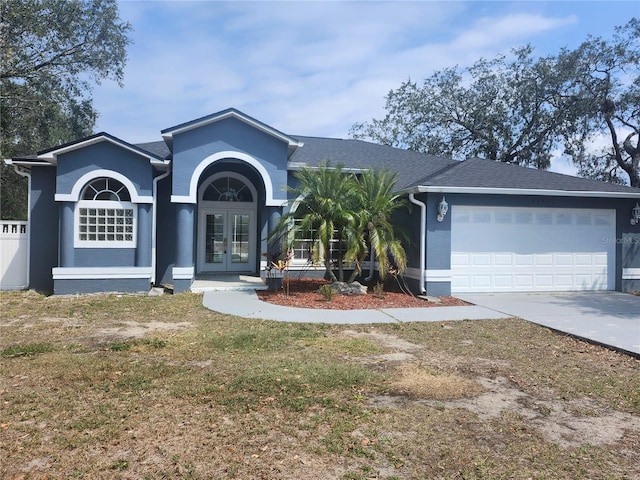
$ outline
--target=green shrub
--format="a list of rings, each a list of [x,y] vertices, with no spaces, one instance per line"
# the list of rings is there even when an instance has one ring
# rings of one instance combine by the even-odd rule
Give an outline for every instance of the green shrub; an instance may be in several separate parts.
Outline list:
[[[330,284],[325,284],[320,287],[319,292],[324,298],[327,301],[331,301],[333,298],[335,294],[335,290],[332,288]]]

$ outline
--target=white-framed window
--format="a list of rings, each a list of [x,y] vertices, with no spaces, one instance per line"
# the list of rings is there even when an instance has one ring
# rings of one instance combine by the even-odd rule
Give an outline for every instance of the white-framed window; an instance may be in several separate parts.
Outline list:
[[[314,248],[318,241],[315,230],[308,230],[306,231],[296,228],[292,245],[292,249],[294,253],[292,264],[309,264],[318,265],[322,262],[320,258],[314,258]],[[331,260],[338,260],[338,240],[334,239],[331,243]],[[299,219],[295,219],[294,221],[297,225],[302,221]],[[322,248],[319,244],[318,248]]]
[[[105,176],[91,180],[84,188],[75,209],[75,225],[74,246],[80,248],[134,248],[136,244],[136,230],[137,208],[131,201],[130,194],[127,189],[120,181]]]

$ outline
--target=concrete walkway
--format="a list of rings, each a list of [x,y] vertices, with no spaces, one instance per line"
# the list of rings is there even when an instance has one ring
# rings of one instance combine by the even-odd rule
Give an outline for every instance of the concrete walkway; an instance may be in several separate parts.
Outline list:
[[[431,322],[455,320],[475,320],[493,318],[508,318],[512,315],[497,312],[485,307],[477,306],[406,308],[351,310],[331,310],[285,307],[272,304],[259,300],[255,291],[247,290],[235,291],[204,291],[203,305],[212,310],[227,314],[235,315],[246,318],[253,318],[289,322],[343,324],[390,323],[403,322]]]
[[[636,355],[640,355],[640,297],[618,292],[576,292],[572,293],[522,293],[472,294],[458,295],[462,300],[502,313],[522,318],[528,321]]]
[[[640,356],[640,297],[616,292],[603,292],[543,294],[528,293],[474,294],[458,295],[474,306],[454,307],[399,308],[372,310],[330,310],[284,307],[260,301],[255,290],[233,290],[229,291],[204,291],[203,305],[212,310],[236,316],[287,322],[342,324],[359,324],[474,320],[519,317],[537,324],[622,351]]]

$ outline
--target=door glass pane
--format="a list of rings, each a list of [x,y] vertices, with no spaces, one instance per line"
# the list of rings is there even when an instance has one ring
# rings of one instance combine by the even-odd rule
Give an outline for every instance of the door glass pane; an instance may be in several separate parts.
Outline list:
[[[214,214],[206,214],[206,238],[205,263],[222,263],[224,260],[225,251],[224,240],[224,215],[220,213]]]
[[[248,263],[249,259],[249,214],[244,214],[236,213],[232,215],[232,250],[231,263]]]

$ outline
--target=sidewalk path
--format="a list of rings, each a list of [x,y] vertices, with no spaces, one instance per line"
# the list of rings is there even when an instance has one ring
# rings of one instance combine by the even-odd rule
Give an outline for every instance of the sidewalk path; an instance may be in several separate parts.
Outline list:
[[[203,304],[206,308],[223,313],[248,318],[255,318],[287,322],[341,324],[395,323],[402,322],[431,322],[461,320],[472,320],[506,318],[511,318],[511,315],[498,312],[485,307],[475,306],[428,307],[422,308],[404,308],[352,310],[330,310],[297,308],[280,306],[261,301],[254,290],[240,290],[236,291],[204,291]]]

